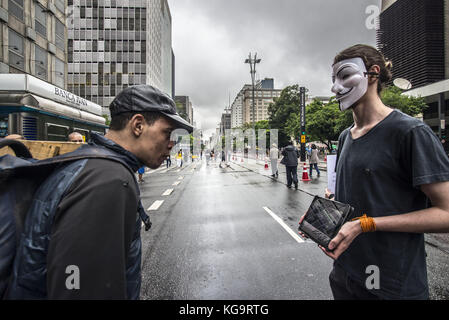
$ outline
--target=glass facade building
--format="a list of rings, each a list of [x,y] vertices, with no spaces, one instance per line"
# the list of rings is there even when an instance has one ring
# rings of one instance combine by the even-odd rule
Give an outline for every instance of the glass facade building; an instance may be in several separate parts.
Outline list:
[[[172,59],[171,36],[171,14],[166,0],[68,0],[68,32],[68,90],[86,99],[103,106],[103,112],[107,115],[109,105],[117,94],[126,87],[139,84],[150,84],[172,96]]]

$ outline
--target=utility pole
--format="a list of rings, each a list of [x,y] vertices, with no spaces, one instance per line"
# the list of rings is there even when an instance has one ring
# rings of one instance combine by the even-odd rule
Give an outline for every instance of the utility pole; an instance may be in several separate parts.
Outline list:
[[[257,53],[255,53],[254,58],[251,57],[251,53],[249,53],[249,58],[245,60],[245,64],[246,63],[250,64],[250,72],[252,80],[252,113],[253,119],[252,123],[254,130],[255,128],[255,116],[256,118],[255,109],[255,78],[256,68],[256,64],[261,62],[261,59],[257,59]]]

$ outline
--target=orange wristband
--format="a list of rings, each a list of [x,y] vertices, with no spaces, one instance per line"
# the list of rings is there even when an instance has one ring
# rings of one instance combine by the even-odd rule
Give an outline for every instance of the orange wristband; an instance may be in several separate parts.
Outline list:
[[[362,230],[364,233],[368,232],[372,232],[376,231],[376,225],[373,218],[372,217],[368,217],[365,213],[363,216],[356,218],[352,219],[351,221],[359,220]]]

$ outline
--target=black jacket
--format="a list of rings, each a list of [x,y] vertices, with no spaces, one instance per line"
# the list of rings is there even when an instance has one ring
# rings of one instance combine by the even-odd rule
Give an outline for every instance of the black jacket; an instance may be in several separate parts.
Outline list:
[[[283,154],[284,158],[282,161],[283,164],[287,166],[297,166],[298,164],[298,159],[300,156],[300,154],[298,150],[292,145],[288,145],[287,148],[286,146],[282,152],[282,156]]]
[[[47,178],[33,197],[17,252],[12,279],[7,298],[16,299],[139,299],[141,276],[141,241],[140,236],[141,222],[138,217],[145,214],[140,202],[139,191],[134,173],[141,164],[134,155],[104,137],[92,134],[91,145],[86,145],[71,153],[111,155],[106,159],[81,159],[59,167]],[[74,267],[78,269],[79,288],[67,287],[69,275],[67,270]],[[94,150],[88,152],[81,149]]]

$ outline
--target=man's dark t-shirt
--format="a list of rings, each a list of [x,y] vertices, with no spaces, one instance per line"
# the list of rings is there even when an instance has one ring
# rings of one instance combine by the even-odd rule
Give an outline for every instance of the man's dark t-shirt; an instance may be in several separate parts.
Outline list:
[[[353,140],[348,127],[340,136],[337,167],[336,192],[335,200],[350,204],[355,208],[355,216],[366,214],[372,217],[389,216],[407,213],[427,208],[430,204],[419,186],[449,180],[449,161],[439,140],[426,124],[395,109],[391,114],[360,138]],[[383,298],[400,299],[428,299],[428,289],[424,242],[424,235],[415,233],[381,232],[360,234],[350,246],[336,261],[353,279],[364,285],[370,273],[366,273],[367,267],[371,265],[378,266],[380,273],[380,289],[372,291]]]

